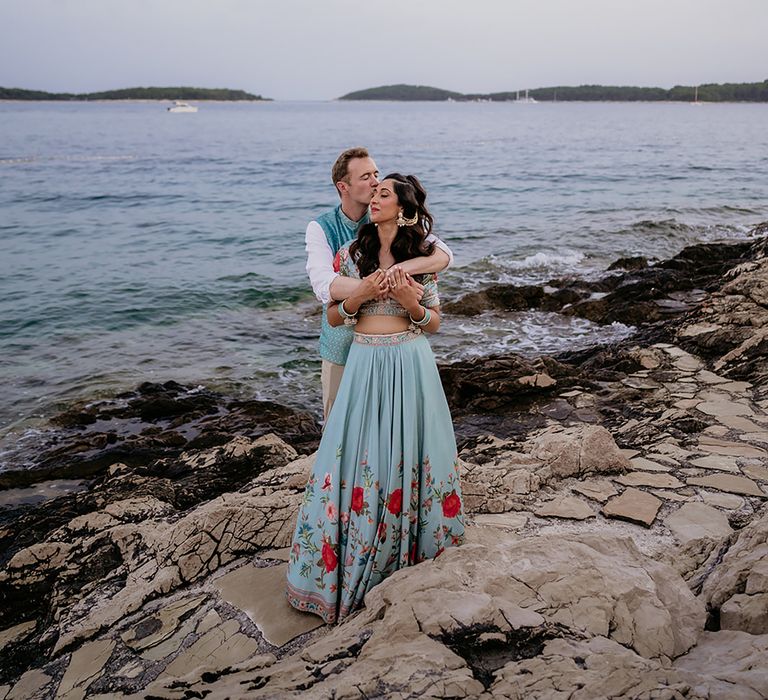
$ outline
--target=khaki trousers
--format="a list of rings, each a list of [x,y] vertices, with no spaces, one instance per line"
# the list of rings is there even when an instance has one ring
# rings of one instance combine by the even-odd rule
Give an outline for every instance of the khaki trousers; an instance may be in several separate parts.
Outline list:
[[[339,365],[323,359],[322,361],[321,380],[323,400],[324,418],[326,422],[337,395],[344,369],[344,365]]]

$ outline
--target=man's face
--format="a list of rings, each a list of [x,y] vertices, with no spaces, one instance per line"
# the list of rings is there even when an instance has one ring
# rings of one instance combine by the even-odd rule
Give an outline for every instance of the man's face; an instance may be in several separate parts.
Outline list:
[[[345,184],[348,195],[352,201],[365,206],[369,204],[375,190],[379,183],[379,172],[375,163],[371,157],[365,158],[356,158],[349,161],[348,166],[348,170]]]

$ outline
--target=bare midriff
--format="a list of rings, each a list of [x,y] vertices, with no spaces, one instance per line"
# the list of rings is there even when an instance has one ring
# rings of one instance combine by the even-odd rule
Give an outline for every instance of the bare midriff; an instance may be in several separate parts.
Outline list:
[[[358,323],[354,327],[355,332],[372,335],[382,335],[402,332],[408,329],[410,322],[407,317],[398,316],[376,315],[366,315],[358,317]]]

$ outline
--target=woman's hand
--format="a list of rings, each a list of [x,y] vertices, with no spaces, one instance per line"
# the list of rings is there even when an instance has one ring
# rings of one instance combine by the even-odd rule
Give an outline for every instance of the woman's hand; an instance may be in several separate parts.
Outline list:
[[[378,269],[361,280],[355,292],[348,297],[344,302],[344,307],[347,312],[351,314],[355,314],[363,303],[378,298],[384,298],[389,292],[389,286],[387,282],[385,271]]]
[[[423,286],[414,281],[408,274],[398,267],[394,267],[389,271],[388,282],[390,295],[395,299],[408,311],[413,315],[421,316],[422,314],[420,303],[424,290]]]
[[[411,286],[417,290],[419,303],[423,297],[424,291],[424,286],[416,281],[398,265],[389,268],[386,272],[387,290],[387,296],[390,296],[389,291],[394,281],[394,276],[398,271],[404,273]]]
[[[362,279],[358,289],[353,296],[362,303],[386,295],[389,289],[385,273],[382,269],[378,269]]]

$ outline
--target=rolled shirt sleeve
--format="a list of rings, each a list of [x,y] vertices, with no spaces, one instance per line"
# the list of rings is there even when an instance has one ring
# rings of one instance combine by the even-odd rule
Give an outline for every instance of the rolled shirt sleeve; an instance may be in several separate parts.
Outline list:
[[[320,224],[316,221],[310,221],[306,229],[305,244],[307,255],[306,270],[309,276],[312,288],[315,295],[320,302],[326,304],[331,301],[330,286],[333,281],[339,274],[333,270],[334,255]]]
[[[442,240],[438,238],[433,234],[429,234],[426,239],[428,242],[433,243],[448,255],[449,259],[448,264],[445,269],[447,269],[454,264],[454,258],[453,254],[451,250]]]

